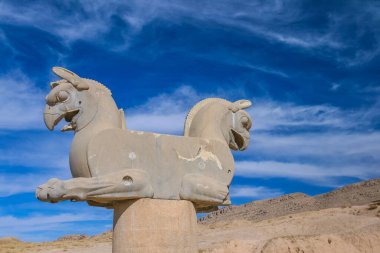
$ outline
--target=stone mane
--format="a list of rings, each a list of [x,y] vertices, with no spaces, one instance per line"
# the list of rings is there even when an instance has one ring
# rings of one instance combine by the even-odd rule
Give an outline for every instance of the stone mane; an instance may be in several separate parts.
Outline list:
[[[203,100],[202,100],[199,102],[194,106],[192,108],[188,113],[185,120],[184,129],[184,136],[188,136],[189,134],[189,132],[190,126],[195,115],[205,106],[211,103],[220,103],[225,105],[228,106],[232,105],[232,103],[224,99],[218,98],[208,98]]]
[[[109,95],[111,96],[112,94],[111,90],[101,83],[95,80],[87,78],[81,78],[84,80],[91,83],[95,84],[97,87],[98,88],[99,88],[104,91]]]

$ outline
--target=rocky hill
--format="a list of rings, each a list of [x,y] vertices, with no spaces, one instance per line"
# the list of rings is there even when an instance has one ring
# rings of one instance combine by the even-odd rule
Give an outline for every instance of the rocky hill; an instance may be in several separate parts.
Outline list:
[[[200,218],[198,222],[202,224],[210,224],[221,221],[227,220],[231,221],[235,219],[242,219],[256,222],[263,220],[308,211],[316,211],[329,208],[343,207],[363,205],[373,202],[380,202],[380,179],[372,179],[374,180],[364,181],[359,183],[348,185],[330,192],[312,197],[302,193],[294,193],[267,200],[255,201],[239,206],[229,206],[210,213],[204,217]]]

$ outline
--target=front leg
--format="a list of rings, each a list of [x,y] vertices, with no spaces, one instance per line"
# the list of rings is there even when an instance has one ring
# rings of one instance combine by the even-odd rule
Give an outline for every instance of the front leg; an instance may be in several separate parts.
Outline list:
[[[136,169],[127,169],[121,171],[97,177],[87,178],[75,178],[67,180],[51,179],[46,183],[38,187],[36,191],[36,196],[39,200],[54,203],[65,200],[82,201],[95,201],[101,203],[108,203],[115,200],[122,200],[153,197],[153,189],[151,185],[149,176],[145,171]]]
[[[213,178],[198,174],[188,174],[183,177],[182,182],[180,193],[180,198],[184,200],[189,200],[195,203],[199,203],[207,206],[230,205],[229,194],[229,189],[227,185],[214,179]]]

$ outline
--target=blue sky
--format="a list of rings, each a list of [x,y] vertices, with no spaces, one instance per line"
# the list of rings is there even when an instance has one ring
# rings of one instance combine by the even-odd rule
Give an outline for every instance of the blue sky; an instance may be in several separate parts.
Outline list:
[[[198,101],[207,97],[221,97],[229,100],[252,99],[254,106],[248,110],[253,117],[252,142],[247,152],[234,152],[236,160],[236,174],[231,189],[233,203],[237,204],[293,192],[303,192],[313,195],[328,191],[345,184],[380,177],[380,1],[306,1],[302,0],[286,1],[277,0],[255,1],[136,1],[0,1],[0,172],[0,236],[14,236],[29,241],[52,240],[61,235],[71,233],[96,234],[112,227],[112,212],[80,203],[65,202],[53,205],[37,201],[34,196],[35,187],[53,177],[69,179],[68,155],[72,133],[48,132],[43,123],[42,116],[45,95],[49,92],[49,82],[56,79],[50,70],[52,66],[63,66],[82,76],[98,80],[110,88],[119,107],[125,109],[128,128],[162,133],[181,134],[186,113]]]

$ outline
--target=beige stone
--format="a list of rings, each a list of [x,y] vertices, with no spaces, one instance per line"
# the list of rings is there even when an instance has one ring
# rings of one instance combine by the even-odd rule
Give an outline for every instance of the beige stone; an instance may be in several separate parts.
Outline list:
[[[249,132],[252,122],[248,113],[243,110],[252,104],[247,100],[240,100],[233,102],[218,98],[209,98],[201,101],[194,106],[187,115],[184,126],[184,136],[167,135],[138,131],[127,130],[123,111],[118,109],[109,89],[96,81],[83,78],[64,68],[54,67],[53,72],[64,79],[51,84],[52,89],[46,98],[44,120],[48,129],[53,130],[60,120],[65,119],[68,123],[61,131],[74,131],[74,137],[70,152],[70,167],[73,179],[66,180],[52,179],[37,189],[36,194],[37,198],[43,201],[54,202],[65,200],[86,201],[91,205],[112,208],[114,201],[147,198],[179,200],[188,200],[194,203],[198,212],[207,211],[217,208],[217,206],[230,204],[229,189],[234,173],[234,160],[230,149],[237,150],[245,150],[249,144],[250,136]]]
[[[68,123],[60,131],[75,131],[70,153],[70,167],[73,178],[68,180],[52,179],[37,188],[36,196],[39,200],[53,203],[64,200],[87,201],[90,205],[110,208],[114,208],[114,236],[113,253],[140,252],[198,252],[194,233],[196,226],[196,211],[203,212],[217,209],[221,205],[230,205],[229,189],[234,173],[234,161],[231,150],[245,150],[249,144],[252,121],[248,113],[244,109],[252,105],[249,100],[240,100],[233,102],[218,98],[209,98],[201,101],[192,108],[186,117],[183,136],[178,136],[127,130],[123,110],[118,109],[109,89],[94,80],[82,78],[69,70],[59,67],[54,67],[52,72],[64,79],[51,83],[51,92],[47,95],[44,116],[44,121],[48,129],[52,130],[64,118]]]
[[[176,200],[140,199],[121,202],[118,202],[114,207],[113,244],[113,253],[198,253],[196,238],[197,223],[195,209],[193,205],[190,201]]]

